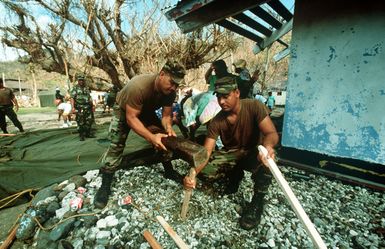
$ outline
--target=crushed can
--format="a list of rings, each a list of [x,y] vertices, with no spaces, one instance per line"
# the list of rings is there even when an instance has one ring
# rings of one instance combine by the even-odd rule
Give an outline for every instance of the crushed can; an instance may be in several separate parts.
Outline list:
[[[86,188],[82,187],[78,187],[77,190],[79,194],[83,194],[88,190]]]
[[[83,199],[81,197],[77,197],[73,199],[70,202],[70,207],[71,211],[76,211],[80,209],[81,209],[83,203]]]
[[[121,198],[119,198],[118,203],[119,206],[126,206],[131,204],[132,202],[132,197],[129,195],[126,196]]]

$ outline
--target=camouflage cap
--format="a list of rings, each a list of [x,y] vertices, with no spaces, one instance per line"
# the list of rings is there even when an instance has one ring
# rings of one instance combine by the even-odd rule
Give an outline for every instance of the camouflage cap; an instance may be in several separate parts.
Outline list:
[[[238,87],[235,76],[227,76],[217,80],[215,83],[215,88],[214,93],[217,94],[228,94],[232,91],[238,89]]]
[[[84,75],[80,74],[79,74],[77,75],[76,76],[76,80],[85,80],[85,79]]]
[[[185,68],[178,62],[174,60],[168,60],[163,67],[162,70],[170,74],[171,77],[174,82],[179,85],[183,83],[185,74],[186,74]]]

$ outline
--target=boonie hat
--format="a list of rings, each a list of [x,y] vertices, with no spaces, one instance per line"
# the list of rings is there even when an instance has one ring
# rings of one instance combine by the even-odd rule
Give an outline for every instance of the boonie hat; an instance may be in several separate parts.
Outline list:
[[[236,89],[238,89],[238,87],[235,76],[227,76],[217,80],[215,83],[215,87],[214,94],[228,94],[232,91]]]
[[[237,60],[233,63],[233,64],[235,68],[239,68],[241,69],[246,67],[246,61],[243,59],[239,59]]]
[[[162,70],[165,71],[170,74],[171,77],[174,82],[179,85],[183,83],[185,74],[186,74],[185,68],[178,62],[174,60],[168,60],[163,67]]]

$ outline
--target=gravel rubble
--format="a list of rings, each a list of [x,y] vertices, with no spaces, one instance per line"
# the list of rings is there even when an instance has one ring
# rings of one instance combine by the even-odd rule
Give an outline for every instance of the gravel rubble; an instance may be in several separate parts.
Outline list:
[[[177,248],[175,243],[155,218],[158,214],[163,217],[190,248],[313,248],[312,242],[274,179],[265,200],[265,206],[260,225],[251,231],[242,230],[238,223],[242,209],[252,196],[252,182],[247,171],[238,192],[231,195],[220,195],[224,187],[220,180],[215,182],[199,180],[190,201],[187,221],[181,221],[180,212],[184,195],[182,185],[163,177],[163,168],[161,163],[149,166],[142,166],[127,170],[119,170],[115,174],[110,201],[104,210],[94,210],[93,199],[96,191],[102,182],[97,170],[87,172],[84,176],[84,184],[76,177],[77,184],[71,180],[48,187],[54,191],[43,190],[47,193],[33,208],[45,219],[40,219],[45,227],[55,226],[50,230],[39,229],[26,215],[23,223],[28,229],[28,235],[19,231],[19,236],[26,241],[25,248],[34,248],[151,248],[142,235],[144,230],[149,230],[164,248]],[[385,194],[381,192],[362,187],[349,185],[317,175],[310,175],[294,168],[280,167],[293,191],[301,203],[308,216],[312,220],[328,248],[385,248],[384,236],[385,224]],[[181,160],[173,160],[174,168],[184,175],[188,172],[188,164]],[[81,195],[83,202],[79,210],[69,206],[70,200]],[[132,204],[119,206],[117,201],[127,196],[132,196]],[[80,183],[87,191],[80,195],[78,190]],[[307,174],[304,178],[294,177],[295,174]],[[61,223],[56,223],[66,218],[70,218]]]

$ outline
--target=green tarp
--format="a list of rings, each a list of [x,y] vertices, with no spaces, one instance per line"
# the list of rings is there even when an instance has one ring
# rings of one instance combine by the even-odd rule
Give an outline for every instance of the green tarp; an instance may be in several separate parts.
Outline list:
[[[97,126],[96,133],[96,138],[90,138],[80,142],[76,128],[40,130],[17,135],[12,137],[0,137],[0,199],[23,190],[33,188],[41,188],[51,184],[63,181],[74,175],[83,173],[89,170],[101,167],[101,157],[108,147],[109,141],[107,140],[108,124]],[[128,138],[125,154],[150,146],[146,141],[138,136],[132,131]]]

